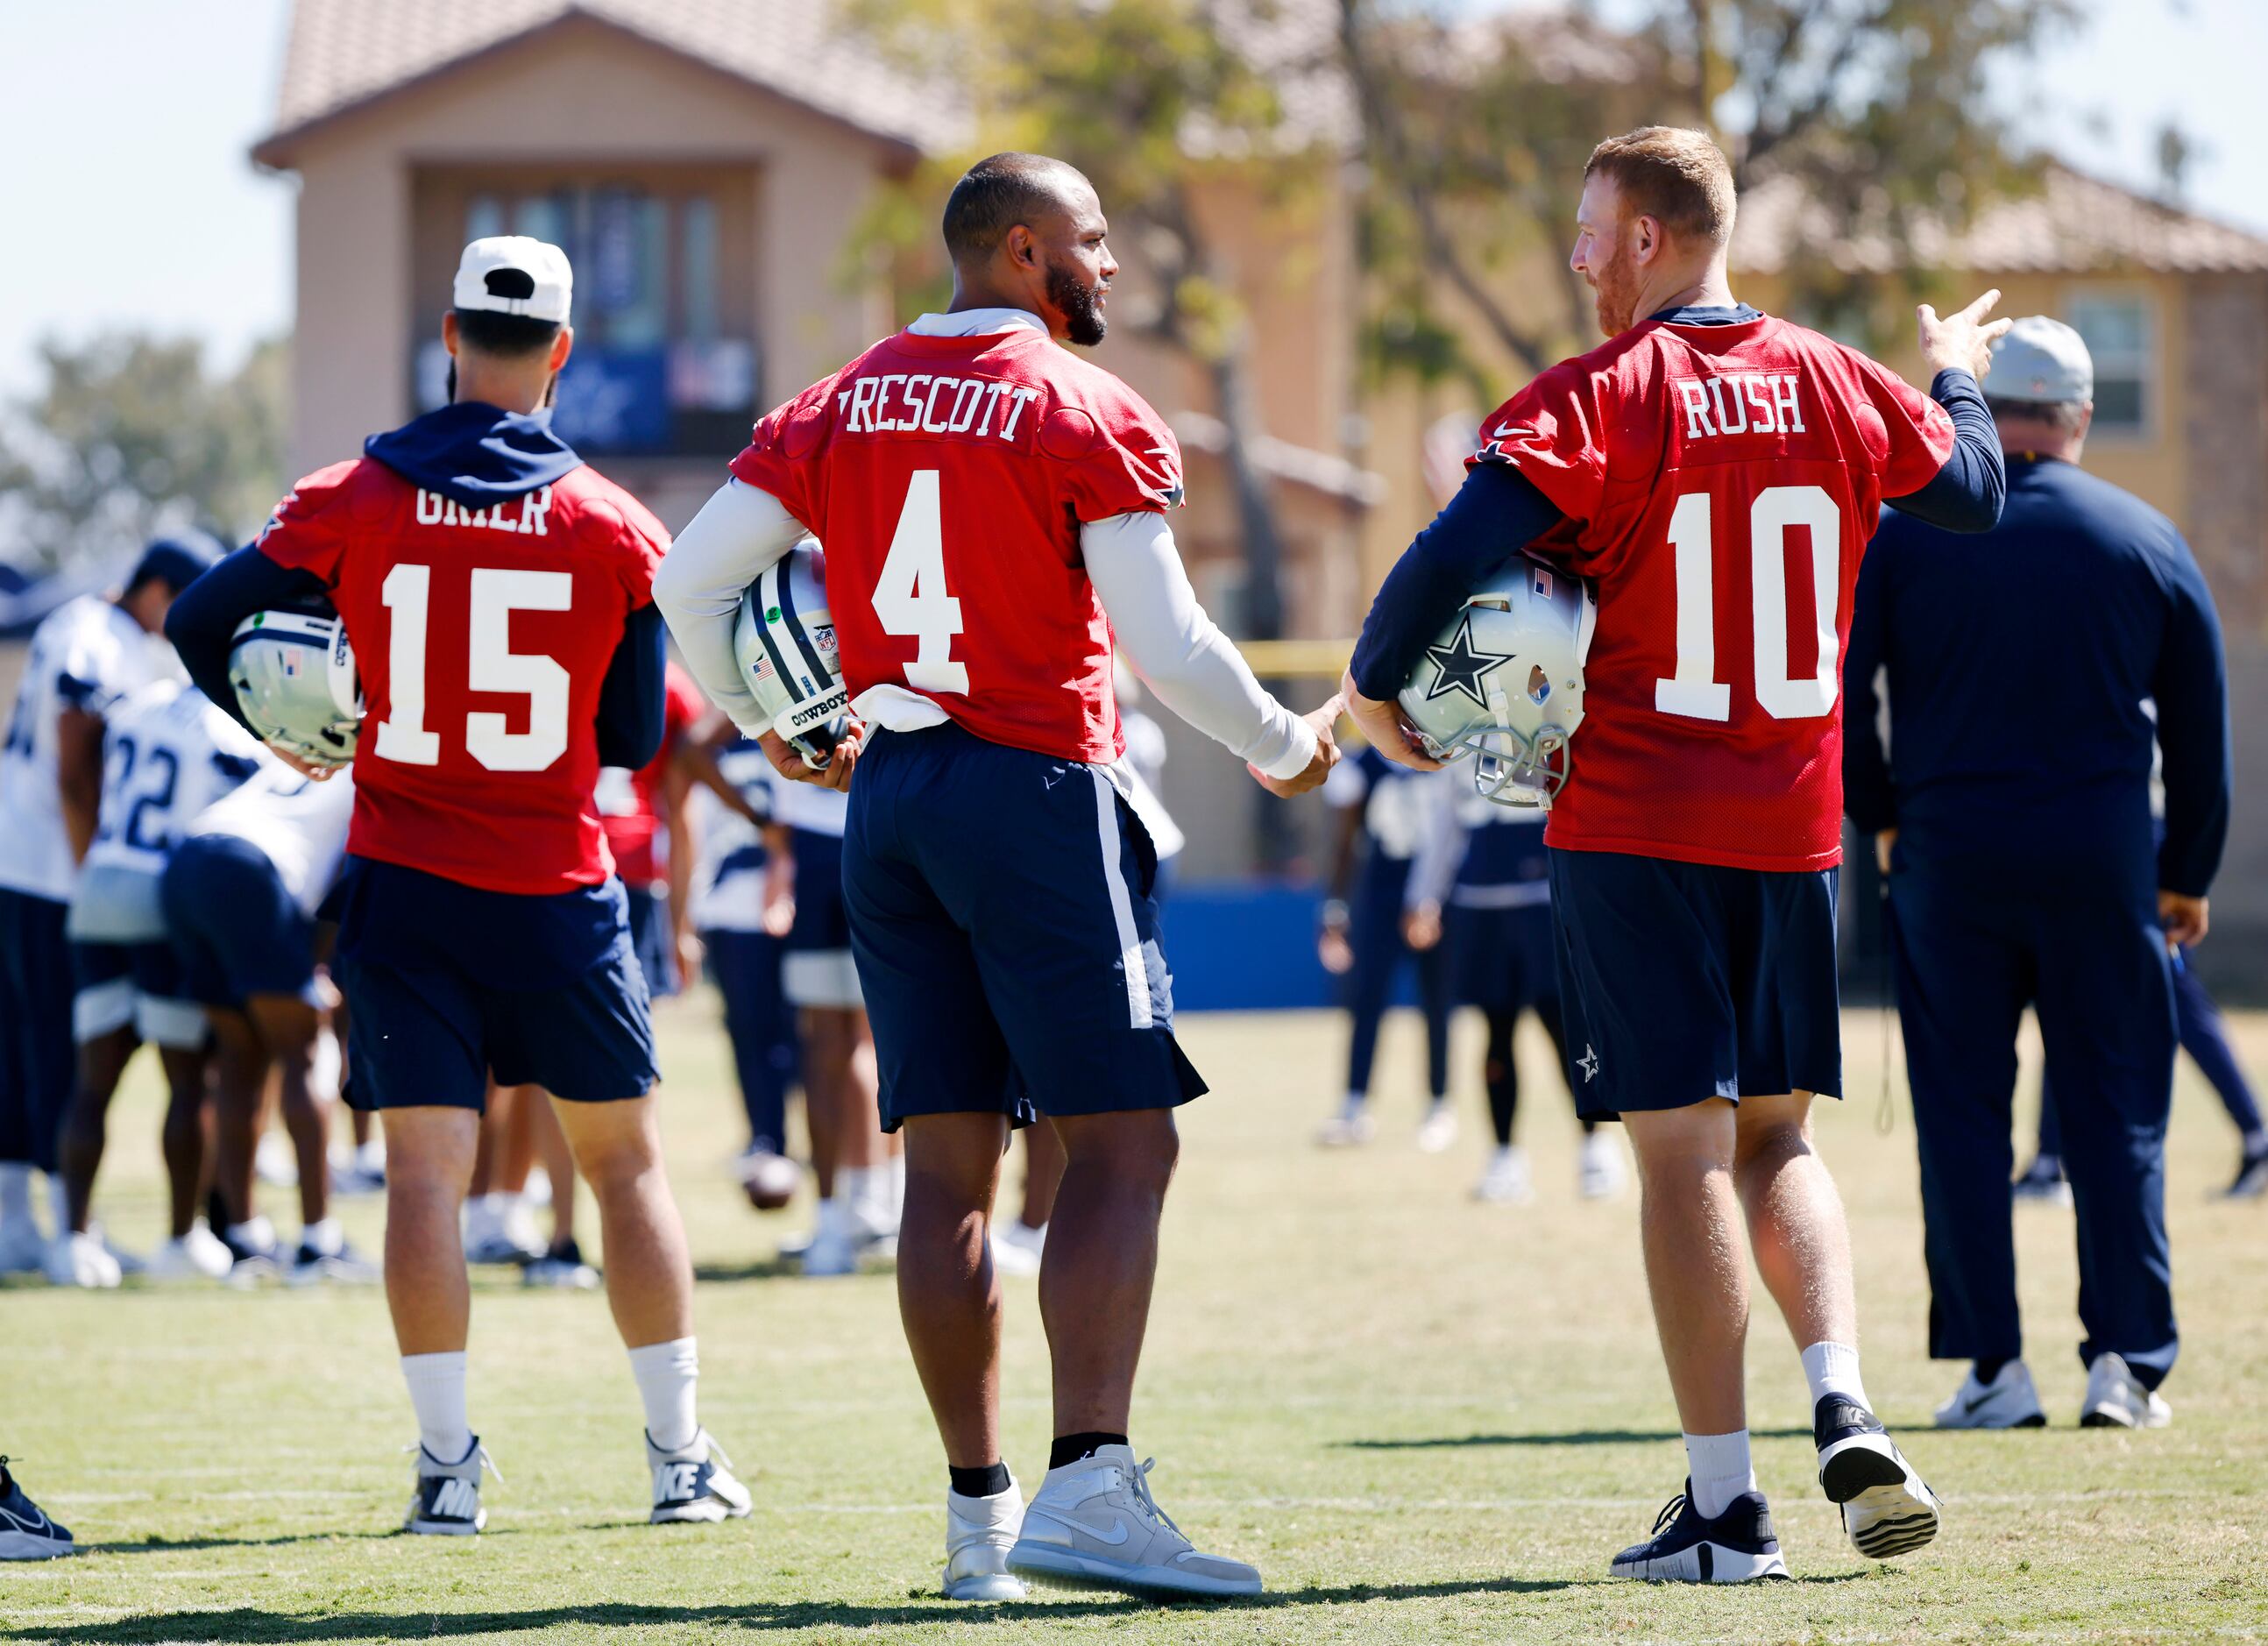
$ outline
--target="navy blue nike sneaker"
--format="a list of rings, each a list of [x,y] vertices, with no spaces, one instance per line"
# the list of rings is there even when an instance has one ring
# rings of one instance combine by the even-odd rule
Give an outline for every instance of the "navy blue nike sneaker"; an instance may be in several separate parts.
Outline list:
[[[1821,1398],[1814,1414],[1821,1487],[1829,1499],[1839,1505],[1846,1534],[1860,1555],[1880,1560],[1913,1552],[1933,1541],[1940,1528],[1941,1503],[1888,1436],[1883,1425],[1867,1408],[1844,1396],[1831,1393]]]
[[[1703,1517],[1691,1502],[1690,1478],[1686,1490],[1673,1497],[1656,1519],[1653,1537],[1617,1554],[1610,1566],[1611,1576],[1646,1581],[1707,1583],[1789,1579],[1766,1501],[1759,1491],[1736,1496],[1716,1517]]]
[[[0,1455],[0,1561],[44,1560],[72,1555],[76,1550],[71,1533],[33,1503],[7,1467],[9,1458]]]

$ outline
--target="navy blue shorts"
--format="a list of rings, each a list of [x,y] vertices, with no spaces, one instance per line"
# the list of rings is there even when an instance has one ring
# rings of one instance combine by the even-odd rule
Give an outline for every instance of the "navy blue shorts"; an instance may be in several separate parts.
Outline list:
[[[338,899],[341,927],[334,971],[350,1006],[350,1103],[365,1111],[429,1105],[482,1109],[490,1075],[502,1085],[536,1084],[566,1102],[615,1101],[643,1096],[658,1078],[646,982],[630,943],[625,894],[620,881],[553,896],[522,896],[482,890],[402,867],[351,857]]]
[[[625,886],[629,926],[632,946],[647,984],[650,996],[659,999],[676,994],[680,988],[675,959],[674,934],[668,918],[666,893],[647,886]]]
[[[1514,1014],[1557,998],[1558,988],[1553,916],[1549,904],[1507,908],[1471,907],[1452,902],[1445,911],[1444,941],[1448,948],[1453,997],[1458,1004],[1474,1006],[1490,1014]]]
[[[250,842],[231,836],[192,836],[174,846],[159,889],[168,932],[180,963],[187,997],[210,1007],[239,1008],[253,994],[308,998],[316,964],[316,923],[303,912],[268,855]]]
[[[1578,1108],[1587,1117],[1685,1107],[1709,1099],[1802,1092],[1841,1096],[1839,1000],[1836,959],[1837,871],[1766,872],[1623,854],[1554,849],[1550,854],[1563,1015]]]
[[[68,904],[0,888],[0,1163],[26,1163],[51,1171],[55,1168],[62,1119],[76,1083],[70,945],[66,934]]]
[[[793,867],[794,920],[784,943],[789,953],[838,952],[851,947],[843,887],[843,838],[799,829],[791,829],[790,840]]]
[[[1155,856],[1145,832],[1100,769],[985,742],[954,725],[913,733],[880,732],[863,753],[850,796],[843,875],[851,940],[879,1056],[883,1126],[893,1130],[909,1115],[998,1111],[1015,1120],[1174,1107],[1206,1089],[1174,1038],[1169,975],[1156,934]]]

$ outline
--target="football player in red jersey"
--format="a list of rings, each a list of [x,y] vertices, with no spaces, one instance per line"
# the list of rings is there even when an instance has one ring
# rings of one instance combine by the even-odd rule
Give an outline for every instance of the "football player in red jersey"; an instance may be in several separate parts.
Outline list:
[[[1394,702],[1427,648],[1467,673],[1506,661],[1435,643],[1488,570],[1526,548],[1593,580],[1599,610],[1584,674],[1584,713],[1547,828],[1571,1075],[1585,1113],[1624,1119],[1640,1165],[1646,1272],[1691,1465],[1688,1487],[1651,1539],[1616,1559],[1617,1576],[1728,1582],[1786,1573],[1749,1461],[1742,1369],[1749,1291],[1742,1218],[1761,1274],[1794,1333],[1810,1386],[1822,1484],[1862,1555],[1902,1554],[1936,1535],[1940,1505],[1868,1412],[1859,1369],[1845,1217],[1808,1125],[1813,1096],[1841,1093],[1834,904],[1839,848],[1839,663],[1859,559],[1883,500],[1959,531],[1991,528],[2006,483],[1978,383],[2003,322],[1983,321],[1997,292],[1945,319],[1920,309],[1920,351],[1936,376],[1926,396],[1853,350],[1734,301],[1726,268],[1735,205],[1729,166],[1702,133],[1650,127],[1600,144],[1588,162],[1572,266],[1593,285],[1605,344],[1545,373],[1487,422],[1461,493],[1402,558],[1378,594],[1349,674],[1349,704],[1382,751],[1411,765],[1432,765]]]
[[[1205,1089],[1173,1038],[1169,978],[1155,934],[1154,854],[1114,774],[1124,749],[1112,687],[1112,638],[1162,703],[1235,751],[1276,793],[1314,787],[1335,761],[1336,699],[1303,720],[1271,698],[1195,602],[1165,516],[1182,499],[1179,449],[1161,419],[1121,381],[1058,345],[1101,342],[1114,262],[1095,191],[1074,168],[1044,157],[1003,153],[974,166],[954,188],[943,221],[955,298],[771,413],[658,574],[656,594],[701,684],[790,774],[849,787],[843,878],[852,945],[873,1029],[885,1125],[906,1131],[908,1181],[897,1264],[902,1315],[951,1467],[945,1593],[975,1600],[1021,1595],[1020,1579],[1182,1595],[1256,1592],[1252,1567],[1197,1552],[1158,1509],[1125,1432],[1154,1274],[1159,1216],[1177,1149],[1172,1109]],[[1069,1156],[1039,1281],[1054,1369],[1055,1443],[1047,1479],[1027,1510],[1001,1458],[998,1406],[1000,1305],[987,1234],[1010,1126],[1045,1118]],[[865,729],[816,774],[786,749],[738,672],[732,638],[741,592],[809,530],[821,541],[844,680]]]
[[[352,643],[367,706],[354,758],[357,793],[337,907],[336,975],[350,1006],[351,1103],[383,1113],[387,1145],[387,1290],[421,1435],[409,1531],[466,1536],[480,1530],[482,1451],[467,1421],[464,1367],[469,1302],[458,1224],[489,1081],[547,1089],[600,1212],[610,1302],[645,1405],[654,1521],[718,1520],[751,1506],[696,1419],[692,1279],[681,1221],[660,1164],[649,1003],[593,796],[601,764],[643,767],[660,744],[664,714],[664,632],[649,593],[667,534],[632,497],[593,470],[550,429],[548,407],[570,348],[571,269],[558,247],[522,237],[493,237],[466,247],[444,328],[453,402],[365,443],[365,456],[309,475],[280,506],[259,540],[200,578],[169,616],[168,631],[196,683],[231,710],[230,645],[239,621],[272,607],[335,606]],[[313,777],[304,750],[278,749]]]

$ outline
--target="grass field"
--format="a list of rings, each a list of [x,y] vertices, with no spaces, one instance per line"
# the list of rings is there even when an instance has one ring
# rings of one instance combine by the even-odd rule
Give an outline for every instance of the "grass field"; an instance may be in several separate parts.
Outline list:
[[[1554,1084],[1523,1115],[1541,1197],[1527,1209],[1474,1206],[1481,1104],[1467,1077],[1468,1137],[1446,1157],[1414,1153],[1410,1024],[1388,1029],[1379,1145],[1326,1157],[1307,1138],[1336,1089],[1344,1030],[1326,1016],[1192,1018],[1185,1041],[1216,1091],[1190,1110],[1134,1434],[1165,1505],[1206,1545],[1259,1563],[1270,1589],[1260,1603],[1167,1611],[1096,1598],[960,1609],[935,1598],[944,1470],[900,1337],[887,1276],[807,1283],[779,1273],[772,1243],[799,1218],[755,1219],[720,1170],[738,1136],[720,1037],[703,1000],[664,1014],[672,1165],[699,1262],[703,1413],[756,1492],[754,1517],[722,1527],[647,1528],[635,1393],[599,1296],[523,1294],[497,1271],[475,1291],[473,1417],[507,1479],[489,1487],[490,1532],[464,1544],[388,1536],[406,1498],[412,1427],[379,1295],[141,1289],[105,1295],[0,1290],[0,1446],[88,1552],[73,1561],[0,1568],[0,1641],[261,1641],[1108,1638],[1116,1641],[2187,1641],[2268,1632],[2268,1205],[2211,1201],[2234,1159],[2226,1121],[2186,1067],[2176,1103],[2169,1192],[2185,1340],[2167,1432],[2080,1432],[2070,1213],[2025,1207],[2019,1219],[2032,1362],[2055,1425],[2046,1432],[1936,1436],[1921,1427],[1959,1370],[1927,1362],[1911,1121],[1877,1131],[1883,1037],[1876,1014],[1849,1016],[1852,1103],[1827,1106],[1822,1142],[1852,1207],[1871,1391],[1950,1508],[1940,1543],[1893,1568],[1858,1561],[1812,1481],[1804,1384],[1778,1316],[1760,1293],[1750,1365],[1758,1465],[1797,1583],[1705,1592],[1609,1583],[1606,1558],[1646,1532],[1683,1469],[1638,1267],[1634,1206],[1577,1202],[1572,1118]],[[122,1240],[146,1244],[157,1225],[153,1092],[143,1073],[121,1112],[103,1202]],[[1010,1282],[1008,1460],[1033,1484],[1048,1443],[1044,1356],[1029,1281]],[[2268,1018],[2241,1025],[2256,1067],[2268,1067]],[[356,1202],[354,1236],[376,1243],[376,1207]]]

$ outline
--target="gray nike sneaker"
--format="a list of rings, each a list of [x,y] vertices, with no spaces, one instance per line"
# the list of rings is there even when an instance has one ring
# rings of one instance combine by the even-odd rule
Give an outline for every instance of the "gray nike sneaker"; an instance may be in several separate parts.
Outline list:
[[[482,1468],[502,1478],[476,1436],[463,1458],[454,1463],[442,1463],[421,1444],[416,1449],[415,1487],[402,1530],[422,1535],[468,1536],[478,1534],[485,1526],[486,1512],[481,1502]]]
[[[1059,1588],[1111,1590],[1139,1596],[1237,1596],[1260,1593],[1262,1579],[1253,1566],[1199,1552],[1156,1504],[1146,1482],[1155,1460],[1136,1464],[1127,1445],[1108,1445],[1063,1468],[1051,1470],[1025,1511],[1020,1533],[1008,1556],[1008,1569],[1032,1583]]]

